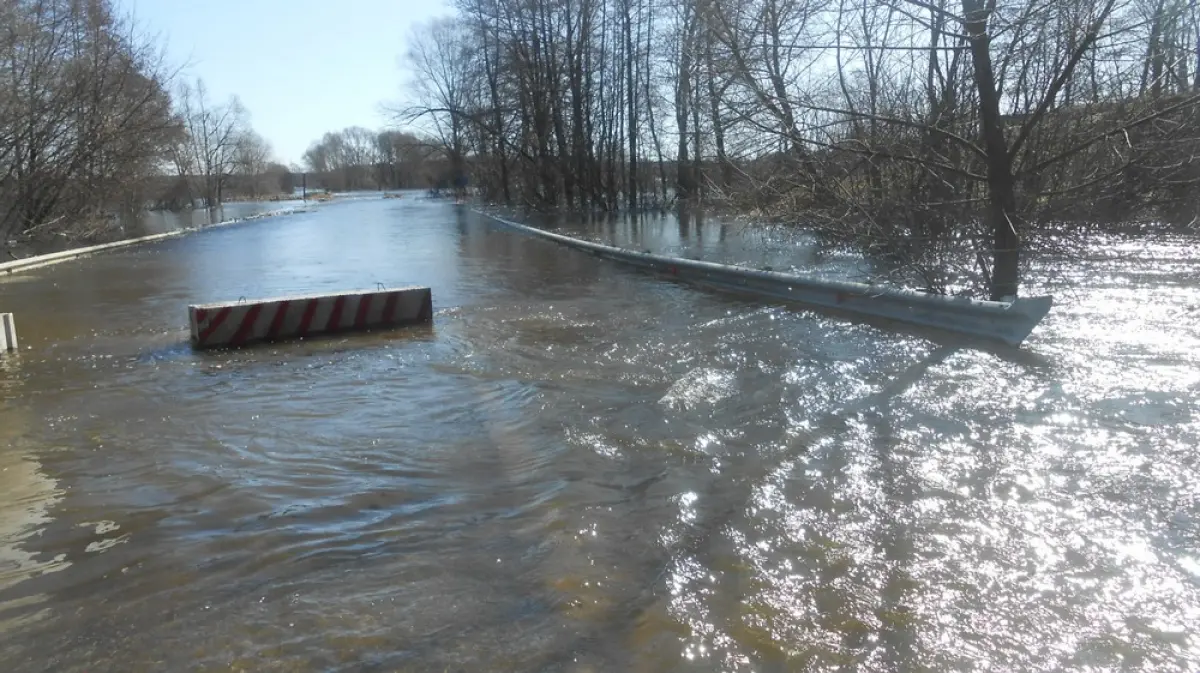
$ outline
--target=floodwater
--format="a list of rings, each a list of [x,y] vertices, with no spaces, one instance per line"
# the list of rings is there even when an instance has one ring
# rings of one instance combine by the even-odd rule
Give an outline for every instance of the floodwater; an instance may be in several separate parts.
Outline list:
[[[1022,349],[996,349],[933,333],[900,332],[787,307],[696,291],[518,234],[444,202],[362,199],[81,260],[0,280],[0,309],[15,312],[24,350],[0,361],[0,670],[7,672],[282,671],[1197,671],[1200,660],[1200,270],[1195,240],[1165,238],[1110,244],[1059,280],[1060,304]],[[437,314],[431,327],[202,354],[187,347],[186,303],[373,286],[431,285]],[[756,244],[731,234],[728,256],[745,257]]]
[[[178,211],[161,210],[145,211],[132,215],[125,215],[118,218],[113,229],[99,238],[87,242],[57,237],[45,237],[37,239],[35,255],[60,251],[91,243],[102,243],[117,239],[137,237],[211,226],[311,208],[316,202],[298,198],[276,201],[255,201],[229,202],[213,209],[200,208]],[[347,196],[354,198],[362,198],[363,194],[356,193]],[[375,198],[379,198],[378,193],[369,193]]]
[[[258,217],[275,212],[295,210],[307,207],[311,203],[299,198],[289,200],[229,202],[212,209],[200,208],[183,211],[156,210],[141,213],[136,220],[127,224],[130,236],[159,234],[182,229],[199,228],[220,223]]]

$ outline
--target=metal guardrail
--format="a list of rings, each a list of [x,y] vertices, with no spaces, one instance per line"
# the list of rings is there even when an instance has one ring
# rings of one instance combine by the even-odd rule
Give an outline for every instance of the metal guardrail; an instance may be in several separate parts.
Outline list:
[[[1021,344],[1048,313],[1054,303],[1051,296],[1028,297],[1002,302],[930,294],[904,289],[852,282],[828,280],[633,251],[578,239],[520,224],[480,211],[475,211],[511,228],[604,258],[663,274],[678,280],[716,289],[786,300],[848,313],[885,319],[998,341],[1013,346]]]
[[[297,208],[277,211],[270,211],[217,223],[194,227],[187,227],[163,233],[120,240],[108,243],[71,249],[59,252],[46,254],[8,262],[0,263],[0,275],[8,275],[51,265],[91,255],[99,252],[180,237],[197,232],[226,227],[261,219],[302,212],[310,212],[305,208]]]
[[[22,271],[30,270],[79,258],[103,251],[167,239],[182,236],[193,231],[192,228],[165,233],[117,241],[109,243],[72,249],[60,252],[42,255],[0,264],[0,274],[11,274]]]

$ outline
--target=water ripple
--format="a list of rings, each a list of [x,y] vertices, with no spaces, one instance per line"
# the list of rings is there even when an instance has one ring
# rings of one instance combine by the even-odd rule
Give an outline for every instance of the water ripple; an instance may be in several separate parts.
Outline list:
[[[353,199],[301,216],[222,230],[57,267],[48,281],[5,284],[6,309],[20,312],[26,350],[0,368],[0,555],[0,669],[13,671],[308,670],[847,670],[1194,671],[1200,661],[1200,373],[1194,240],[1108,240],[1058,279],[1062,301],[1023,349],[1004,349],[697,291],[513,234],[453,206],[407,194],[403,200]],[[436,313],[433,326],[196,354],[186,346],[186,303],[233,297],[367,286],[376,282],[433,286]],[[832,275],[852,273],[860,261],[815,250],[811,238],[774,229],[762,232],[711,219],[596,224],[592,238],[762,265],[799,266]]]

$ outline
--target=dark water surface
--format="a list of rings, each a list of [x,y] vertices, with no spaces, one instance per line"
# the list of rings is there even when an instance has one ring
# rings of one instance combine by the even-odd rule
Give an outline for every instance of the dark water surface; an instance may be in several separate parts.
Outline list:
[[[1073,269],[1059,305],[1023,349],[990,350],[942,336],[886,331],[809,312],[694,291],[516,234],[446,203],[408,198],[359,200],[55,266],[0,281],[0,310],[15,312],[24,352],[0,361],[0,671],[1197,671],[1200,666],[1200,273],[1196,240],[1166,239],[1136,243]],[[431,327],[202,355],[187,347],[186,303],[372,286],[430,285],[437,314]],[[727,254],[749,260],[754,241]]]

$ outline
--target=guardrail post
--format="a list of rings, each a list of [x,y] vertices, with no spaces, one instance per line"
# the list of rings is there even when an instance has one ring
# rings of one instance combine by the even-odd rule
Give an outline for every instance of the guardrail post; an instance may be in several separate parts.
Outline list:
[[[11,313],[0,314],[0,352],[11,351],[16,351],[18,348],[18,344],[13,316]]]

